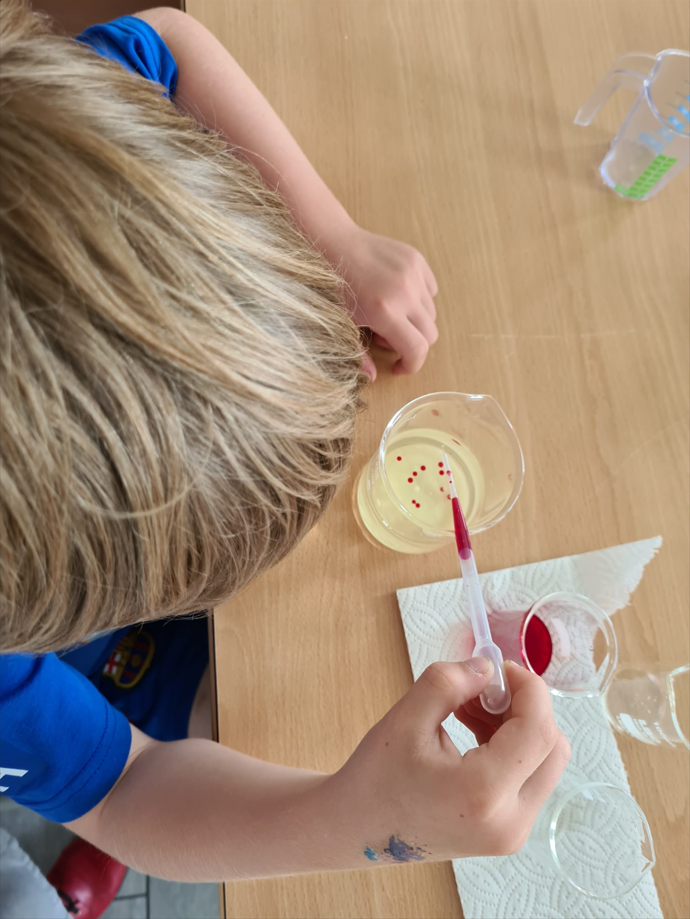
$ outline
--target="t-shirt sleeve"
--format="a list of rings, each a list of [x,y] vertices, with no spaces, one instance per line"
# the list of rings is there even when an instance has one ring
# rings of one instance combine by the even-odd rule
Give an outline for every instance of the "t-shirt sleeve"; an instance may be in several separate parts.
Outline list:
[[[156,30],[145,21],[132,16],[124,16],[108,23],[91,26],[79,35],[76,40],[89,46],[96,52],[106,58],[118,61],[124,67],[154,82],[161,84],[165,90],[165,94],[171,97],[175,94],[178,71],[176,63],[169,49]]]
[[[84,815],[103,799],[122,773],[128,758],[131,741],[131,730],[127,719],[109,704],[88,679],[53,654],[37,656],[4,653],[0,658],[0,792],[53,821],[64,823]]]

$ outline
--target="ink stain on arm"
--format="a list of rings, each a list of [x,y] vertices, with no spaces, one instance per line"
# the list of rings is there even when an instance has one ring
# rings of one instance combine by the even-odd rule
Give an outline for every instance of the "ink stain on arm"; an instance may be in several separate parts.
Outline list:
[[[388,847],[384,849],[384,853],[388,855],[396,862],[421,861],[424,859],[424,850],[419,847],[409,845],[399,838],[391,835]]]
[[[409,844],[397,836],[393,835],[389,839],[388,844],[382,852],[378,852],[367,844],[364,850],[364,855],[371,861],[376,861],[389,864],[396,863],[418,862],[423,861],[428,853],[421,847]]]

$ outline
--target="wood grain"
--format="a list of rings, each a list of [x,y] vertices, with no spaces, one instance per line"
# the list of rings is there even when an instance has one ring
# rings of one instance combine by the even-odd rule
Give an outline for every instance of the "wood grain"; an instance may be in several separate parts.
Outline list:
[[[381,377],[368,393],[369,410],[361,418],[355,474],[374,449],[387,420],[399,406],[420,394],[441,389],[493,394],[514,422],[526,453],[527,477],[522,498],[504,523],[476,539],[477,558],[485,571],[662,534],[665,542],[626,611],[616,619],[623,661],[688,661],[688,557],[688,263],[689,245],[688,171],[653,200],[639,204],[620,200],[597,182],[597,166],[630,98],[621,92],[589,130],[573,126],[573,115],[618,54],[631,50],[657,51],[687,44],[690,7],[684,2],[517,2],[348,2],[188,0],[188,10],[213,30],[261,87],[355,219],[369,229],[408,241],[424,251],[437,275],[440,340],[419,376],[394,380],[380,354]],[[412,680],[394,589],[457,575],[453,552],[409,558],[373,549],[357,531],[346,490],[296,552],[238,600],[217,611],[215,623],[220,741],[261,758],[325,770],[337,769],[367,730],[405,691]],[[428,917],[462,916],[450,863],[225,885],[224,898],[229,917]],[[649,818],[658,850],[655,876],[665,917],[688,917],[689,759],[684,753],[620,741],[633,792]]]

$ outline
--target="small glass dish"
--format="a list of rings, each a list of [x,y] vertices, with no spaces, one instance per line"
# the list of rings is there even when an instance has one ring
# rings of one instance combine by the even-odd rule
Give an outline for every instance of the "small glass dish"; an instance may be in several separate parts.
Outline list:
[[[673,668],[657,664],[620,667],[616,672],[604,695],[604,708],[610,723],[615,730],[650,745],[663,745],[690,750],[690,663]]]
[[[353,511],[364,536],[374,545],[409,554],[425,553],[453,543],[455,538],[450,497],[443,467],[443,455],[447,453],[454,473],[455,483],[470,532],[477,533],[494,525],[504,518],[518,500],[524,477],[524,459],[516,433],[502,409],[491,396],[444,392],[419,397],[401,408],[388,423],[377,450],[357,476],[353,492]]]
[[[616,668],[618,657],[618,643],[611,619],[603,610],[586,597],[575,593],[559,592],[550,594],[538,600],[527,611],[490,611],[489,621],[494,642],[499,646],[505,659],[509,659],[542,677],[553,694],[562,697],[595,697],[603,694]]]
[[[549,832],[549,845],[557,868],[573,887],[588,897],[605,900],[620,897],[631,891],[654,866],[656,858],[649,824],[641,808],[627,791],[609,783],[589,783],[578,787],[559,801],[551,817]]]

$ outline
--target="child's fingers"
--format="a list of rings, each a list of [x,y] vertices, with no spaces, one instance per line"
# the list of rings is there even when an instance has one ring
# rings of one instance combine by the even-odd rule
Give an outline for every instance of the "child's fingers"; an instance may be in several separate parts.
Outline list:
[[[455,718],[468,728],[474,735],[479,745],[489,742],[496,730],[495,726],[491,725],[468,713],[465,708],[461,707],[455,711]]]
[[[519,797],[534,813],[538,812],[555,787],[570,759],[570,745],[565,736],[561,735],[554,748],[548,756],[522,786]]]
[[[490,757],[498,776],[506,762],[513,762],[511,777],[516,793],[549,755],[556,746],[561,735],[555,723],[551,699],[547,688],[541,678],[517,666],[510,666],[506,671],[512,694],[510,716],[493,735],[489,744]]]
[[[377,370],[373,359],[368,352],[363,356],[362,368],[362,372],[369,376],[370,382],[374,382],[377,376]]]
[[[372,338],[372,342],[376,345],[386,350],[392,351],[394,350],[390,343],[383,336],[373,333]]]
[[[479,698],[471,699],[466,705],[470,712],[470,713],[475,715],[490,716],[483,707]]]
[[[396,325],[384,328],[383,333],[387,339],[400,356],[400,360],[396,362],[393,368],[393,372],[399,374],[407,374],[416,373],[423,365],[429,350],[429,343],[422,333],[408,320],[398,321]]]
[[[475,658],[465,662],[437,662],[427,667],[406,694],[396,705],[392,711],[397,711],[398,717],[402,717],[418,739],[437,737],[439,727],[446,717],[461,707],[464,702],[482,692],[488,683],[492,672],[492,665],[484,658]]]
[[[433,319],[425,309],[421,308],[417,312],[410,316],[410,320],[415,327],[420,331],[430,345],[434,345],[438,338],[438,329]]]
[[[426,286],[432,298],[436,296],[438,292],[438,286],[434,274],[425,259],[422,268],[422,272]]]
[[[436,321],[437,312],[433,298],[427,291],[423,291],[421,297],[421,301],[424,308],[434,322]]]
[[[500,727],[505,720],[505,716],[492,714],[486,711],[483,707],[479,698],[476,698],[465,704],[464,709],[466,714],[470,717],[480,721],[489,726],[496,728]]]

